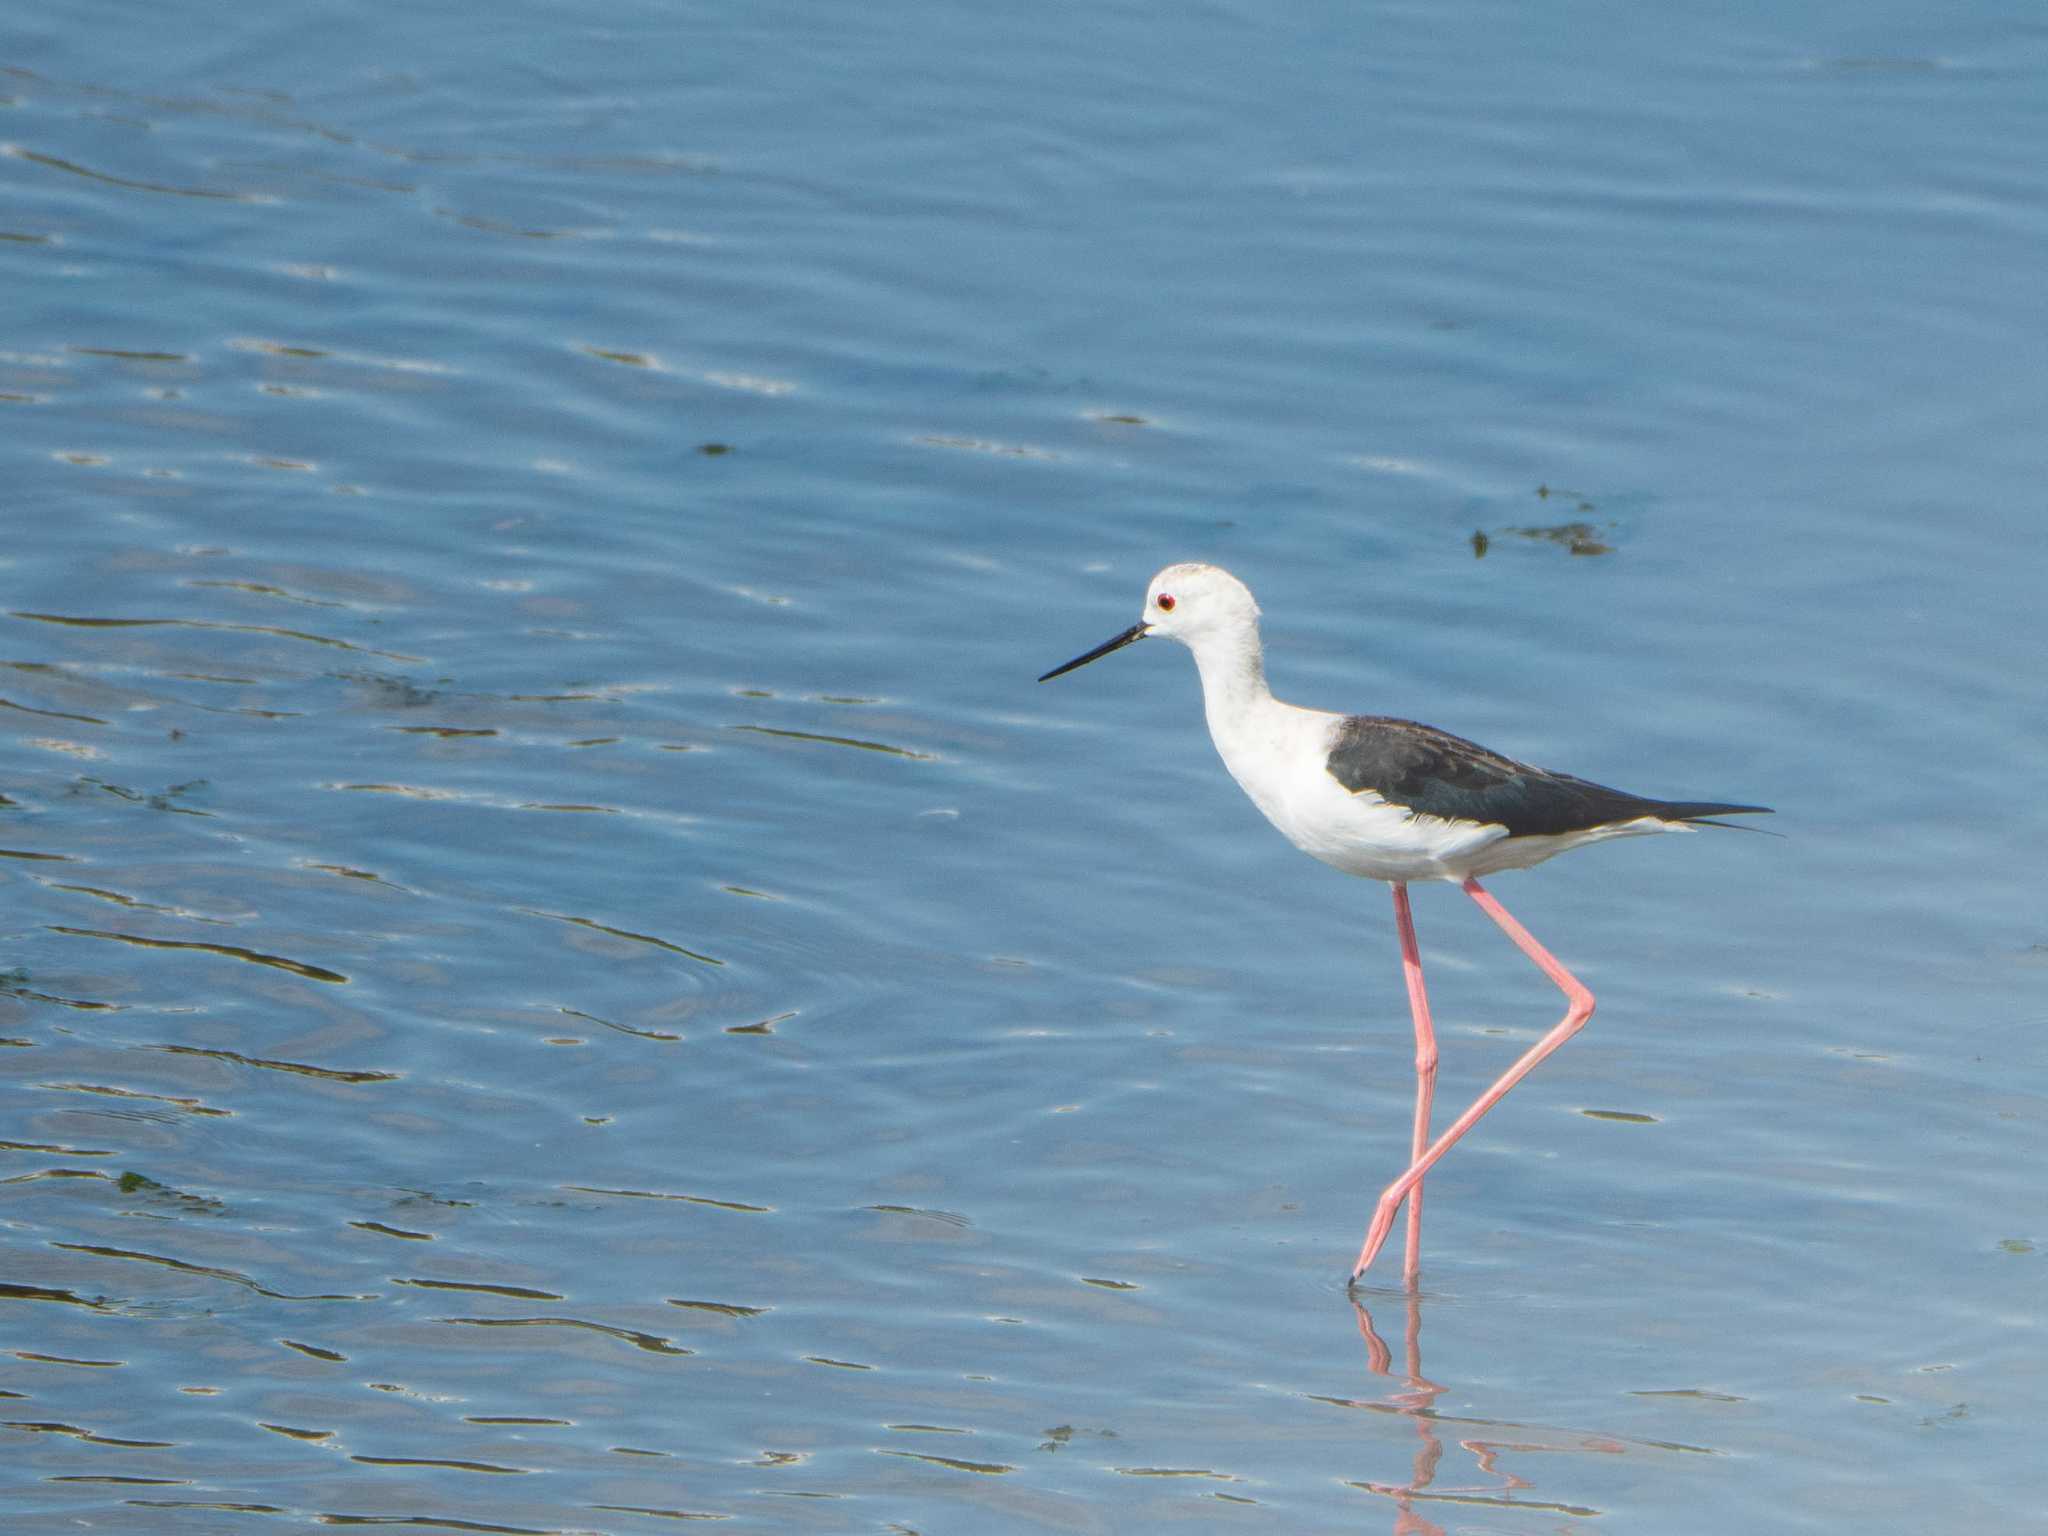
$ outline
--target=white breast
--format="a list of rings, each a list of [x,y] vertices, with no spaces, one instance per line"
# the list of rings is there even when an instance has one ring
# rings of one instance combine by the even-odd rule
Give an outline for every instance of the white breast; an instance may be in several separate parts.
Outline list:
[[[1371,792],[1351,794],[1327,770],[1327,757],[1343,717],[1326,712],[1307,710],[1272,700],[1269,708],[1256,710],[1226,731],[1211,731],[1227,769],[1270,822],[1300,850],[1349,874],[1390,881],[1457,880],[1479,868],[1483,852],[1506,836],[1506,828],[1415,815]]]

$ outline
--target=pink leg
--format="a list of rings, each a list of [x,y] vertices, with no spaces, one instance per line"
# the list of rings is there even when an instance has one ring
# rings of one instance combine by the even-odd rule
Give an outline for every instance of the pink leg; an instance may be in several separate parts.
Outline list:
[[[1406,884],[1396,882],[1392,889],[1403,967],[1416,1038],[1416,1094],[1410,1163],[1420,1162],[1427,1148],[1438,1055]],[[1419,1276],[1422,1188],[1418,1181],[1409,1197],[1404,1282],[1413,1290]]]
[[[1563,1019],[1534,1045],[1493,1084],[1386,1189],[1381,1196],[1352,1276],[1354,1281],[1367,1269],[1388,1237],[1399,1205],[1419,1184],[1428,1169],[1533,1068],[1581,1029],[1594,1010],[1595,997],[1513,918],[1474,878],[1462,883],[1467,894],[1484,910],[1520,949],[1565,993],[1569,1006]]]

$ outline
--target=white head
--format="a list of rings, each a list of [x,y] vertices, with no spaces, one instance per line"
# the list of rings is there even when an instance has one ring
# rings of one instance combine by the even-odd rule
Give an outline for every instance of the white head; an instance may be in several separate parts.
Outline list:
[[[1044,674],[1039,680],[1044,682],[1151,635],[1165,636],[1179,640],[1199,652],[1218,645],[1249,660],[1256,671],[1258,649],[1257,626],[1260,610],[1249,589],[1226,569],[1203,563],[1178,563],[1162,569],[1150,580],[1141,621],[1098,647]]]
[[[1260,610],[1249,589],[1225,568],[1204,563],[1180,563],[1163,568],[1149,583],[1143,617],[1146,634],[1167,636],[1193,646],[1206,639],[1256,631]]]

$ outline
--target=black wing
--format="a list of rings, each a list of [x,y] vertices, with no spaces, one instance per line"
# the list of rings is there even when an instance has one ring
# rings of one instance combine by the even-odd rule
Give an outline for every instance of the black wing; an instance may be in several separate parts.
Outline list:
[[[1672,821],[1692,821],[1712,815],[1763,812],[1768,808],[1715,802],[1675,802],[1648,798],[1523,764],[1437,728],[1392,717],[1348,716],[1341,722],[1327,763],[1328,771],[1351,793],[1373,792],[1414,814],[1505,826],[1510,837],[1560,835],[1650,816]]]

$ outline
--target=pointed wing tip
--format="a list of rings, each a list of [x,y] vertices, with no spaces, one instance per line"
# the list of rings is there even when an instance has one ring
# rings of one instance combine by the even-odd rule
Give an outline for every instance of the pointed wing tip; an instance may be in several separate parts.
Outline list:
[[[1733,815],[1775,814],[1771,807],[1723,805],[1699,808],[1698,813],[1677,818],[1686,826],[1711,827],[1776,836],[1784,836],[1762,827],[1719,820],[1720,816]]]

